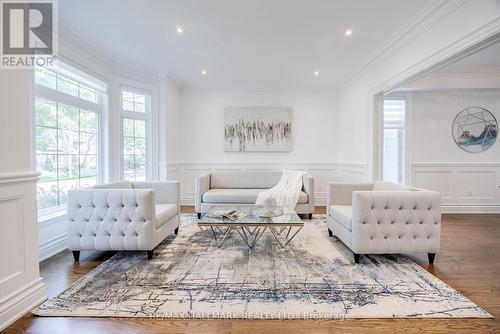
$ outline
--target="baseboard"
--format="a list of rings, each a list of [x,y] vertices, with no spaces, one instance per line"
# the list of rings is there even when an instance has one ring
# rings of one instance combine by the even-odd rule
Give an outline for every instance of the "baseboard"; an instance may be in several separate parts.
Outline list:
[[[441,207],[442,213],[472,213],[470,214],[478,213],[476,214],[485,213],[500,213],[500,205],[442,205]]]
[[[22,288],[4,298],[0,303],[0,332],[25,314],[38,305],[47,299],[45,287],[41,278],[39,278]]]
[[[45,242],[39,244],[38,252],[39,254],[39,260],[40,262],[45,260],[67,249],[68,248],[67,241],[67,235],[63,234],[49,240]]]

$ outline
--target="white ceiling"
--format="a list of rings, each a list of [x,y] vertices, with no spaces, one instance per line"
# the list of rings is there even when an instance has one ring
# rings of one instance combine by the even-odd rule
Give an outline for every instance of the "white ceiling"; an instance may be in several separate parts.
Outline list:
[[[364,59],[385,41],[402,29],[430,0],[176,0],[65,0],[59,2],[59,11],[63,21],[117,57],[133,60],[153,68],[161,74],[170,73],[181,81],[184,86],[206,88],[258,89],[326,88],[335,86],[347,79]],[[354,31],[350,38],[345,38],[344,33],[348,27]],[[176,26],[181,26],[184,30],[183,35],[177,35]],[[315,70],[321,71],[317,78],[312,74]],[[205,77],[201,73],[202,68],[209,72]]]

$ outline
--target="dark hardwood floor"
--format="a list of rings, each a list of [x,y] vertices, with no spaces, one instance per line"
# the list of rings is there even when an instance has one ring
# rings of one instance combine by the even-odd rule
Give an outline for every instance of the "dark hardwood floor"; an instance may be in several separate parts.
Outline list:
[[[6,329],[5,333],[149,333],[256,333],[260,332],[273,333],[325,333],[329,332],[346,333],[396,333],[419,332],[452,333],[500,333],[500,253],[500,215],[474,214],[443,215],[442,238],[442,250],[437,256],[433,266],[428,264],[426,255],[410,255],[413,260],[427,270],[457,290],[492,314],[497,319],[362,319],[340,320],[296,320],[292,321],[274,320],[165,320],[133,318],[89,318],[39,317],[27,314]],[[81,252],[81,262],[75,263],[70,252],[66,251],[40,263],[41,273],[46,283],[49,296],[57,295],[69,285],[113,255],[113,253],[97,253]],[[192,208],[182,208],[186,212],[192,212]],[[319,208],[317,213],[323,213],[324,209]]]

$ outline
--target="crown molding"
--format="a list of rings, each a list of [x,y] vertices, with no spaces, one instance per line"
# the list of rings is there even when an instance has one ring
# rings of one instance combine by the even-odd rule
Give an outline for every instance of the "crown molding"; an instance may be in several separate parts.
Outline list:
[[[339,85],[339,89],[347,86],[364,73],[365,73],[370,66],[385,57],[399,49],[425,32],[464,5],[469,0],[455,0],[453,1],[441,0],[431,1],[411,20],[400,30],[382,44],[374,51],[365,58],[356,68],[350,77]]]
[[[152,67],[115,53],[108,47],[98,42],[78,29],[64,18],[59,16],[58,21],[60,26],[59,31],[59,38],[72,49],[82,50],[86,55],[102,64],[110,73],[124,77],[129,77],[156,84],[161,79],[158,71]],[[62,52],[62,58],[68,58]]]
[[[444,68],[436,70],[436,71],[429,75],[436,74],[471,74],[492,75],[496,75],[500,74],[500,67],[474,67],[470,66],[472,67],[460,67],[449,69]]]

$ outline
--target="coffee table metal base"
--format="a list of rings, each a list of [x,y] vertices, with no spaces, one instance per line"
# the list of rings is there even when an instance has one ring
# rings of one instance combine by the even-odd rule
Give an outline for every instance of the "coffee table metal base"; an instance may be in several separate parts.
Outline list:
[[[217,244],[217,247],[222,248],[227,238],[231,231],[236,230],[237,232],[251,250],[264,233],[267,228],[270,231],[281,248],[285,248],[294,238],[302,228],[304,226],[290,226],[277,228],[274,226],[256,226],[252,229],[242,226],[229,226],[225,227],[215,226],[210,226],[212,233]],[[296,228],[296,230],[292,233],[292,228]],[[281,237],[283,233],[286,237]],[[216,236],[219,232],[220,236]]]

